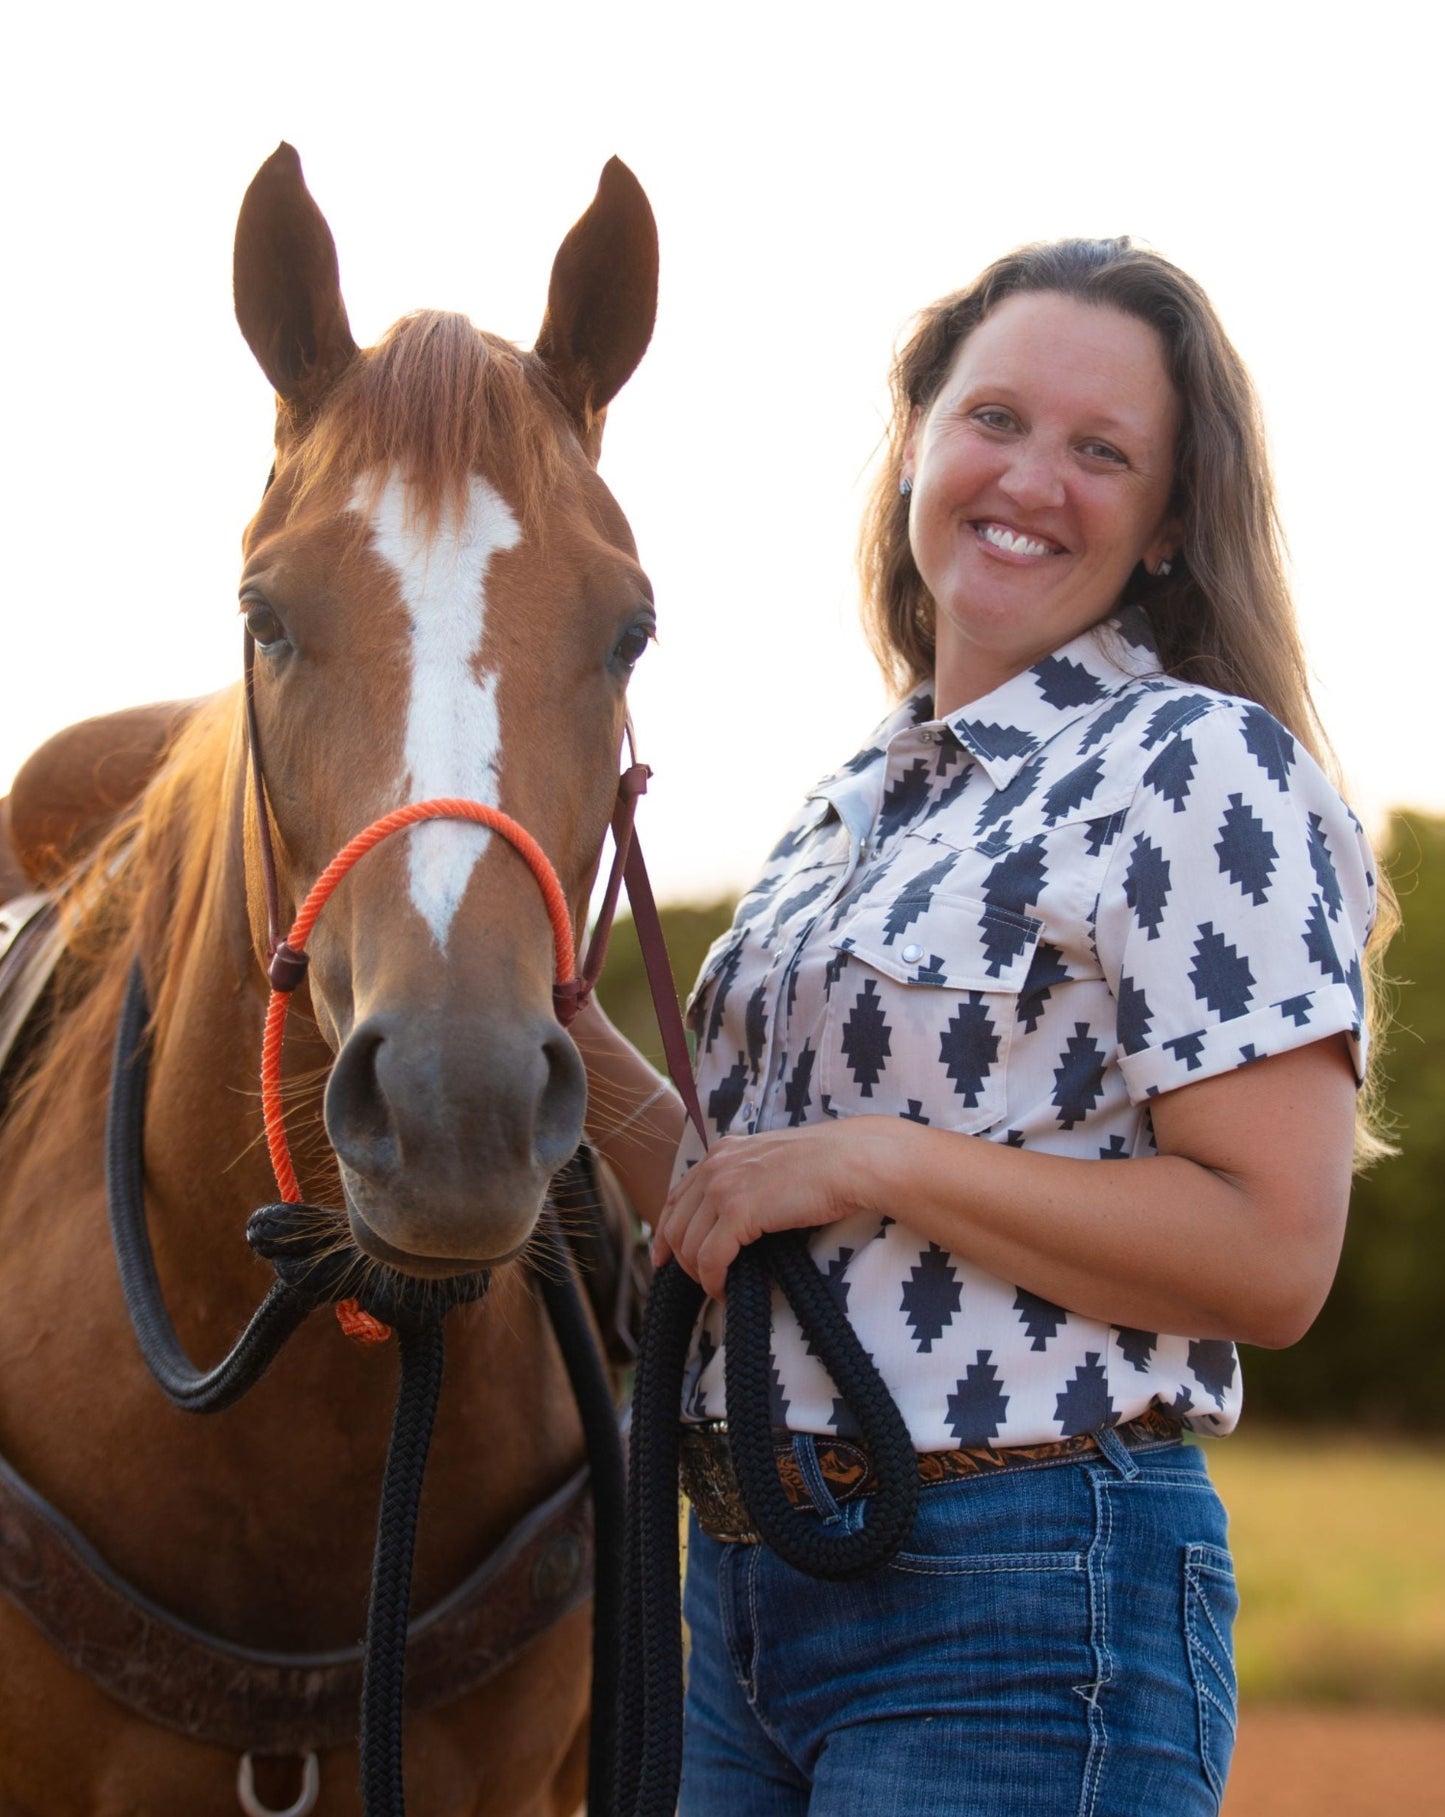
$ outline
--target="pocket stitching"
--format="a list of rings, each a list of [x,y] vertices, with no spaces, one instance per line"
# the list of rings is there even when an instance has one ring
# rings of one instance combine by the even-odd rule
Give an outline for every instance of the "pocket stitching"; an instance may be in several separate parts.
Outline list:
[[[869,925],[892,912],[907,895],[906,885],[896,898],[862,906],[849,916],[828,944],[832,949],[853,955],[884,977],[907,988],[937,989],[954,995],[966,990],[978,990],[984,993],[1016,996],[1022,991],[1044,923],[1040,918],[991,904],[976,896],[939,892],[926,905],[930,909],[958,908],[979,920],[997,922],[1027,937],[1023,952],[1009,962],[1000,975],[985,971],[958,979],[921,981],[905,974],[911,969],[883,950],[881,942],[869,938]],[[863,945],[858,943],[848,929],[863,925]]]
[[[1223,1658],[1228,1658],[1228,1641],[1221,1629],[1203,1585],[1195,1579],[1196,1605],[1202,1612],[1222,1651]],[[1230,1678],[1211,1655],[1211,1663],[1215,1664],[1220,1676],[1226,1683],[1230,1683]]]
[[[1208,1579],[1235,1586],[1234,1572],[1213,1561],[1221,1556],[1218,1548],[1192,1544],[1185,1549],[1186,1619],[1186,1649],[1198,1715],[1201,1769],[1217,1798],[1224,1796],[1224,1779],[1212,1757],[1212,1710],[1222,1719],[1231,1743],[1237,1732],[1238,1700],[1237,1675],[1233,1667],[1230,1648],[1211,1603]],[[1201,1615],[1220,1650],[1217,1655],[1201,1627]]]
[[[899,1553],[890,1563],[889,1568],[908,1574],[926,1575],[998,1574],[1023,1571],[1054,1572],[1081,1571],[1086,1567],[1083,1555],[1078,1553],[1004,1554],[982,1554],[975,1557],[955,1554],[925,1554]]]

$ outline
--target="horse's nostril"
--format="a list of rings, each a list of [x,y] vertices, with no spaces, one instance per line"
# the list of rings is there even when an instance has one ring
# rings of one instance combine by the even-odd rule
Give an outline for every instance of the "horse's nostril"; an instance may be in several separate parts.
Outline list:
[[[453,1042],[437,1041],[435,1029],[421,1020],[378,1013],[357,1024],[339,1052],[324,1096],[328,1138],[352,1180],[386,1193],[462,1202],[513,1181],[505,1190],[522,1205],[576,1151],[585,1103],[585,1074],[574,1044],[550,1018]]]
[[[585,1072],[578,1052],[571,1040],[559,1030],[541,1044],[548,1074],[537,1109],[535,1147],[537,1163],[546,1173],[554,1172],[570,1159],[580,1139],[586,1092]]]
[[[348,1167],[370,1177],[386,1174],[398,1165],[398,1142],[393,1112],[379,1078],[380,1058],[385,1036],[373,1023],[364,1023],[347,1038],[334,1064],[326,1090],[324,1111],[327,1133],[336,1152]]]

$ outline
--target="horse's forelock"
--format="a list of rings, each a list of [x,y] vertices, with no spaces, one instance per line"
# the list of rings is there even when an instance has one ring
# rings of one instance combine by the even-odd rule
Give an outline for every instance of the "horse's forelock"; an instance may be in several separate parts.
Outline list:
[[[525,532],[536,529],[574,439],[532,356],[474,326],[460,314],[426,310],[399,320],[377,346],[358,356],[286,458],[292,513],[323,495],[349,499],[359,478],[381,486],[394,471],[406,478],[411,508],[424,528],[434,532],[444,518],[464,518],[472,476],[482,473],[503,489]]]

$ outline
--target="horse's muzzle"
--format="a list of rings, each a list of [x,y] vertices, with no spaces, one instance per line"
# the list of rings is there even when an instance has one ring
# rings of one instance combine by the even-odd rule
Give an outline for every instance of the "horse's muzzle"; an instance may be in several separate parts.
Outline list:
[[[339,1159],[356,1241],[363,1251],[407,1273],[444,1274],[498,1263],[516,1254],[529,1239],[551,1178],[570,1158],[580,1140],[586,1093],[583,1065],[571,1040],[551,1017],[525,1016],[492,1021],[483,1029],[463,1017],[385,1012],[370,1015],[353,1029],[338,1054],[325,1095],[325,1129]]]

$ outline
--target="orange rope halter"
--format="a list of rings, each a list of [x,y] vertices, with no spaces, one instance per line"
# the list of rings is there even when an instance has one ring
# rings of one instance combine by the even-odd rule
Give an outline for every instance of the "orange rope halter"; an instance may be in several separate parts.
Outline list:
[[[270,970],[272,982],[263,1039],[261,1075],[262,1105],[271,1164],[284,1203],[300,1203],[301,1195],[287,1142],[281,1093],[281,1056],[290,996],[305,974],[307,942],[320,912],[346,874],[363,856],[391,834],[424,821],[443,819],[468,820],[503,835],[529,865],[540,887],[553,930],[558,986],[570,985],[575,975],[572,923],[564,891],[550,860],[527,830],[503,811],[462,798],[437,798],[405,806],[385,815],[357,835],[334,857],[312,887],[285,937],[273,953]],[[361,1310],[356,1301],[342,1301],[336,1308],[345,1332],[365,1342],[383,1342],[390,1329]]]

